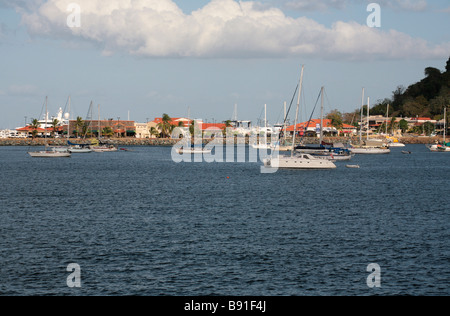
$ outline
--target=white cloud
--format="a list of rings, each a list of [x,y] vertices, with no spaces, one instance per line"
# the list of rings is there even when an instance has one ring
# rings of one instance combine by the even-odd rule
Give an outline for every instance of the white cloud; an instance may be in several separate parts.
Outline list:
[[[387,7],[392,9],[396,9],[410,11],[423,11],[427,9],[428,5],[427,0],[322,0],[318,1],[302,0],[284,0],[286,7],[290,9],[302,11],[324,11],[332,9],[346,9],[349,5],[354,4],[359,4],[366,5],[370,3],[375,2],[379,4],[383,7]]]
[[[264,6],[260,2],[224,0],[213,0],[203,7],[187,15],[171,0],[110,0],[106,2],[98,0],[78,0],[81,10],[81,28],[69,28],[66,23],[68,14],[67,7],[74,0],[49,0],[36,10],[23,13],[22,20],[27,27],[30,34],[71,40],[76,39],[93,42],[101,47],[105,56],[120,52],[146,57],[191,57],[224,58],[287,57],[312,57],[338,59],[411,58],[442,58],[447,56],[450,49],[450,43],[434,46],[421,39],[416,39],[406,34],[394,31],[383,31],[355,23],[336,22],[330,29],[307,17],[293,18],[285,15],[280,9]],[[321,2],[336,6],[345,5],[345,0]],[[405,5],[422,2],[410,0],[397,0]]]
[[[295,10],[304,11],[324,11],[330,9],[342,9],[346,8],[349,2],[348,0],[324,0],[320,1],[300,0],[288,0],[285,5],[287,8]]]

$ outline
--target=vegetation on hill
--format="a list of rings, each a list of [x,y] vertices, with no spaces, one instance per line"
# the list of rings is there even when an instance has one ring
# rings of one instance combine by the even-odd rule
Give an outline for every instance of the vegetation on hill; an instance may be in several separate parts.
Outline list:
[[[425,78],[418,82],[411,85],[407,88],[402,86],[398,86],[391,97],[380,101],[371,108],[371,114],[376,115],[386,115],[387,105],[390,104],[390,117],[396,116],[411,117],[428,117],[439,120],[443,118],[443,108],[450,105],[450,57],[446,64],[445,72],[429,66],[425,70]]]

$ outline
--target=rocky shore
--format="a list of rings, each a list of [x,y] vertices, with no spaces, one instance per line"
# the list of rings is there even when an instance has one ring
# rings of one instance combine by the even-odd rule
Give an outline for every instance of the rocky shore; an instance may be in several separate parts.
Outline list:
[[[125,138],[112,138],[107,140],[108,143],[118,146],[173,146],[180,140],[168,139],[147,139]],[[10,138],[6,139],[0,139],[0,146],[44,146],[44,139],[25,139]],[[434,143],[437,141],[441,142],[443,137],[403,137],[398,140],[405,144],[427,144]],[[358,137],[351,138],[341,137],[330,138],[328,137],[323,140],[330,143],[335,143],[340,142],[346,144],[351,140],[356,143],[360,140]],[[49,139],[47,143],[51,146],[62,146],[67,145],[67,139]],[[319,140],[316,138],[305,138],[303,143],[310,144],[318,144]],[[70,140],[74,143],[83,143],[88,141],[76,140]],[[248,138],[244,141],[248,144]]]

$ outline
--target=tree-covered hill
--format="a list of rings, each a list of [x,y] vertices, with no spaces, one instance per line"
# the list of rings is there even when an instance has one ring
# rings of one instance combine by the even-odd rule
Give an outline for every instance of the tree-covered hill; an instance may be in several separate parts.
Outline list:
[[[414,117],[418,116],[423,117],[429,117],[440,120],[443,116],[443,110],[445,106],[450,106],[450,57],[444,71],[431,67],[425,68],[425,78],[418,82],[411,85],[407,88],[400,86],[394,91],[392,97],[377,103],[371,110],[371,114],[376,115],[386,115],[387,105],[390,104],[390,117],[395,116]]]

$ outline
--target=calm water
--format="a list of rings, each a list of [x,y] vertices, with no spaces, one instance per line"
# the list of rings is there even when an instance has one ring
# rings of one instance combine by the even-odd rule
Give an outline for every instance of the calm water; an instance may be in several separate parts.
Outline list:
[[[450,197],[449,192],[450,154],[429,152],[423,145],[407,146],[414,154],[404,156],[398,148],[392,154],[380,156],[356,156],[351,163],[360,165],[362,169],[347,169],[344,162],[337,163],[339,169],[327,171],[282,170],[274,174],[260,174],[260,163],[175,163],[171,161],[170,148],[148,147],[135,147],[133,152],[74,155],[71,159],[49,160],[32,159],[26,154],[27,148],[0,147],[0,295],[252,295],[275,296],[306,295],[450,295]],[[77,263],[81,268],[81,288],[68,288],[66,281],[70,273],[65,270],[70,263]],[[370,263],[377,263],[381,268],[381,288],[369,288],[366,281],[370,273],[365,270]]]

